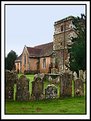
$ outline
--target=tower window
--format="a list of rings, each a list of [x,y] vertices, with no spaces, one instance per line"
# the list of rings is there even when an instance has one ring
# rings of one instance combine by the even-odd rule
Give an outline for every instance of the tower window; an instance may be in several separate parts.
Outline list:
[[[63,25],[61,25],[61,31],[63,31]]]

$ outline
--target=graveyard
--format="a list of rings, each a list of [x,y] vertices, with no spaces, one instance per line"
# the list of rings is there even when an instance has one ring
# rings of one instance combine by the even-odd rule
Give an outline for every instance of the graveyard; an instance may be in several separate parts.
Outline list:
[[[33,47],[33,48],[25,46],[24,47],[22,54],[14,61],[15,66],[15,70],[11,69],[6,69],[5,72],[5,105],[6,105],[5,109],[5,113],[8,114],[76,114],[86,114],[86,79],[85,46],[85,39],[84,35],[85,29],[85,17],[82,13],[80,20],[71,16],[61,20],[54,23],[54,29],[55,27],[53,38],[53,42],[40,45]],[[81,22],[83,26],[80,26],[83,30],[78,29],[78,33],[73,29],[78,28]],[[77,23],[76,27],[74,27],[73,20],[77,22]],[[80,31],[82,32],[81,34]],[[79,36],[78,35],[79,32]]]
[[[13,73],[15,72],[6,71],[6,79],[8,80],[6,83],[6,101],[5,105],[6,105],[5,109],[5,113],[8,114],[85,114],[86,112],[86,108],[85,89],[85,83],[81,84],[81,80],[79,83],[79,78],[77,82],[76,82],[70,79],[71,77],[68,75],[67,77],[67,74],[61,76],[60,80],[56,82],[50,81],[48,77],[47,76],[46,79],[44,74],[26,75],[20,74]],[[66,85],[66,81],[65,78],[67,78],[68,76],[69,79]],[[12,81],[10,82],[10,81],[12,77],[14,81]],[[61,77],[63,79],[61,80]],[[65,81],[62,82],[62,81],[63,80]],[[57,78],[56,79],[57,81]],[[12,85],[11,83],[12,82]]]

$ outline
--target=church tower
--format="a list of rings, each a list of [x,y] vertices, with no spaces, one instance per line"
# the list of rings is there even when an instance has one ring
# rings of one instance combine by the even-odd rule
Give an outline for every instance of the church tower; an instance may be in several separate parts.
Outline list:
[[[76,35],[73,28],[74,28],[74,25],[72,23],[73,16],[69,16],[69,17],[63,19],[59,21],[56,21],[54,24],[54,28],[53,43],[53,56],[54,54],[53,59],[53,64],[56,65],[57,63],[58,67],[57,65],[58,68],[58,72],[63,72],[63,71],[65,72],[68,68],[66,66],[67,63],[69,63],[69,58],[68,49],[67,45],[72,43],[71,41],[71,37],[76,36]]]

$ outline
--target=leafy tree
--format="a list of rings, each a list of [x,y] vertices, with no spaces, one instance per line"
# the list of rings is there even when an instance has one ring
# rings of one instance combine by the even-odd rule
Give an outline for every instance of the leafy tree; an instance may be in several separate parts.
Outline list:
[[[70,70],[72,71],[76,71],[78,74],[79,70],[86,70],[86,38],[85,37],[86,33],[85,35],[86,30],[85,23],[86,19],[85,15],[81,14],[81,17],[75,17],[73,20],[74,30],[77,36],[78,37],[72,37],[71,40],[73,44],[71,46],[69,50],[70,54],[70,60],[69,58],[70,64],[69,63],[70,66]]]
[[[17,57],[16,51],[15,53],[12,49],[8,54],[6,58],[5,59],[5,68],[9,70],[15,69],[15,64],[14,63]]]

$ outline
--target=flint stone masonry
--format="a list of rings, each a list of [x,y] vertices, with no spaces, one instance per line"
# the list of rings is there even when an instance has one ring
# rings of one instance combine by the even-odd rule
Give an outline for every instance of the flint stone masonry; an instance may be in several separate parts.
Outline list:
[[[43,77],[38,76],[40,75],[35,75],[34,81],[32,81],[32,90],[31,99],[34,100],[39,100],[44,99],[43,88],[44,84],[43,86],[43,79],[42,81]],[[42,79],[41,80],[41,78],[42,78]]]
[[[14,100],[14,85],[18,79],[18,76],[16,72],[7,70],[5,72],[5,91],[6,95],[5,96],[6,100]]]
[[[70,96],[71,98],[72,94],[72,75],[68,73],[63,73],[63,75],[61,77],[61,88],[60,92],[61,90],[60,95],[61,93],[60,97],[66,97]]]
[[[75,96],[84,96],[84,84],[82,80],[80,79],[78,79],[74,81],[74,86],[75,90],[74,88],[75,94],[74,92]]]
[[[57,98],[57,87],[53,84],[50,85],[49,84],[45,90],[45,95],[46,99],[50,99]]]
[[[19,101],[29,101],[30,97],[29,88],[29,79],[27,79],[25,75],[21,75],[19,79],[16,84],[16,100]]]

